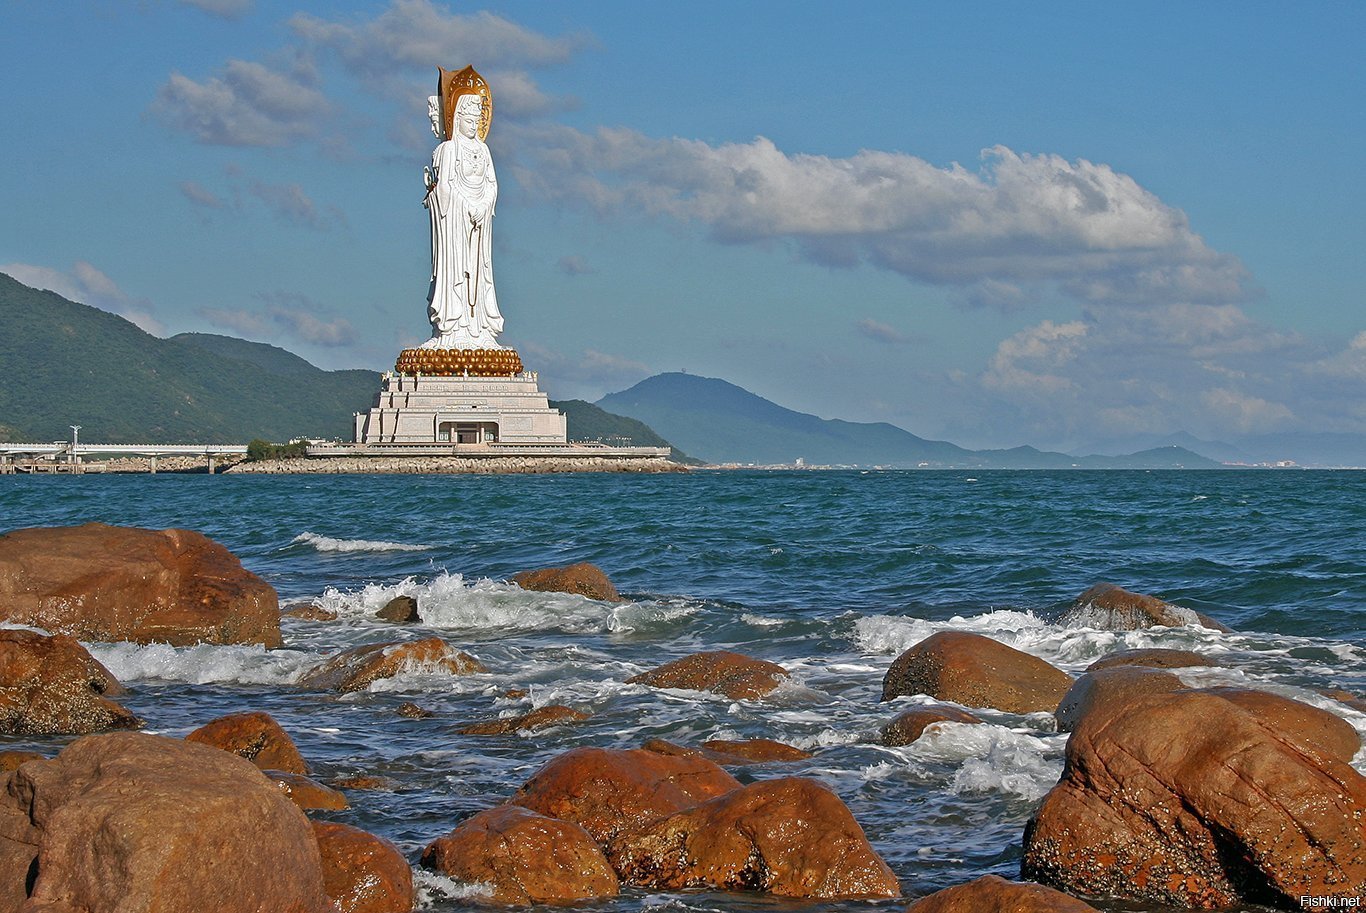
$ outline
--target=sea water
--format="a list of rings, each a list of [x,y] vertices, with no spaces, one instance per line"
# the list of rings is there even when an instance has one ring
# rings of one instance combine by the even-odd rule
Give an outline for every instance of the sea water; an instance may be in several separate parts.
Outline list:
[[[1366,716],[1318,694],[1320,688],[1366,692],[1366,472],[1264,471],[1148,472],[696,472],[672,475],[578,474],[535,476],[105,476],[0,478],[0,529],[88,522],[196,529],[225,544],[279,591],[283,603],[311,600],[339,615],[333,623],[284,619],[285,648],[91,644],[92,653],[131,689],[125,703],[157,733],[178,736],[225,712],[265,709],[290,732],[322,781],[363,773],[392,779],[395,791],[349,791],[350,810],[318,814],[385,835],[412,859],[466,816],[503,801],[545,761],[577,745],[627,749],[655,737],[691,745],[712,738],[773,738],[815,752],[808,761],[734,769],[743,782],[783,775],[814,776],[840,794],[911,898],[989,873],[1017,875],[1023,825],[1061,772],[1065,742],[1048,715],[981,711],[986,726],[944,724],[908,747],[879,746],[879,728],[923,697],[879,703],[882,677],[898,653],[938,630],[983,633],[1076,673],[1108,651],[1141,647],[1191,648],[1223,663],[1177,673],[1191,684],[1229,683],[1265,688],[1333,711],[1366,733]],[[349,696],[303,690],[293,684],[301,672],[337,649],[436,634],[480,658],[490,671],[457,678],[418,668]],[[756,702],[625,684],[635,673],[694,651],[725,648],[781,663],[794,677],[769,699]],[[1061,609],[1084,589],[1105,580],[1212,615],[1236,633],[1190,628],[1119,632],[1056,624]],[[794,904],[744,894],[627,891],[620,898],[584,906],[593,911],[831,910],[902,909],[906,902]],[[589,560],[606,570],[628,601],[610,605],[571,595],[525,592],[505,581],[516,571]],[[561,703],[593,714],[582,723],[508,736],[460,736],[460,726]],[[477,909],[479,888],[419,872],[422,907],[434,911]],[[423,622],[399,627],[371,617],[396,594],[416,596]],[[5,738],[4,747],[55,751],[64,741]],[[394,711],[409,700],[435,713],[411,720]],[[1101,904],[1109,910],[1159,910],[1152,905]]]

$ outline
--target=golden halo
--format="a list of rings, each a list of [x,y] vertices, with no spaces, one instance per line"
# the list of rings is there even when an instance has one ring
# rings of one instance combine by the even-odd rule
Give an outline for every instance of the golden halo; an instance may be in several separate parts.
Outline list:
[[[453,121],[457,103],[460,97],[466,95],[475,95],[481,98],[482,111],[477,132],[478,137],[482,142],[486,139],[491,123],[493,108],[491,92],[487,83],[470,65],[456,72],[451,72],[439,67],[438,92],[442,105],[441,115],[446,141],[454,137]]]

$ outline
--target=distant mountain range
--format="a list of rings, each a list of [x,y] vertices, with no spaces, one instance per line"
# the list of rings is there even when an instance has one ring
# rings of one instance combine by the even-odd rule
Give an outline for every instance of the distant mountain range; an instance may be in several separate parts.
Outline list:
[[[725,381],[680,373],[667,373],[648,378],[628,390],[602,397],[597,404],[609,411],[639,419],[682,448],[701,459],[717,463],[790,464],[799,458],[809,465],[848,465],[905,468],[1129,468],[1152,469],[1185,468],[1218,468],[1220,463],[1181,447],[1166,446],[1123,455],[1074,456],[1023,447],[1001,450],[972,451],[944,441],[927,440],[888,423],[860,423],[819,417],[790,410]]]

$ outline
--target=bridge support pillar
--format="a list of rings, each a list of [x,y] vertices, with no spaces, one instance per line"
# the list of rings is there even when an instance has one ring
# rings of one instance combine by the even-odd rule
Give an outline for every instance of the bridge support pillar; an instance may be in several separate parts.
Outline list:
[[[215,457],[213,454],[209,454],[207,458],[208,472],[212,476],[215,472]]]
[[[158,459],[157,455],[152,455],[150,459],[150,474],[157,474]]]

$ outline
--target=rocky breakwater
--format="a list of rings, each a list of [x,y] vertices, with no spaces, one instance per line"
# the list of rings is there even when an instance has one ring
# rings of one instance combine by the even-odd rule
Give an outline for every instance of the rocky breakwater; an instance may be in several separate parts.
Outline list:
[[[648,473],[687,472],[687,467],[663,457],[547,456],[484,457],[424,456],[322,457],[254,461],[239,463],[225,471],[232,473],[284,474],[510,474],[585,472],[627,472]]]
[[[1090,673],[1089,696],[1072,703],[1075,728],[1067,743],[1064,773],[1025,830],[1023,875],[1084,896],[1112,896],[1207,910],[1251,902],[1291,910],[1359,903],[1366,894],[1366,779],[1347,762],[1360,743],[1351,727],[1324,711],[1270,694],[1233,689],[1172,689],[1171,674],[1147,669],[1126,682],[1117,667]]]
[[[0,619],[86,640],[103,641],[166,642],[177,646],[201,643],[281,645],[278,599],[273,587],[249,571],[227,549],[197,532],[175,529],[161,531],[91,523],[76,527],[22,529],[0,536]]]

